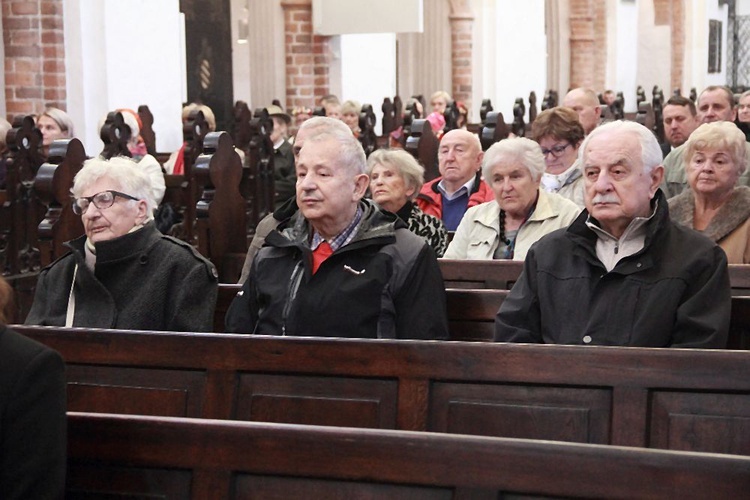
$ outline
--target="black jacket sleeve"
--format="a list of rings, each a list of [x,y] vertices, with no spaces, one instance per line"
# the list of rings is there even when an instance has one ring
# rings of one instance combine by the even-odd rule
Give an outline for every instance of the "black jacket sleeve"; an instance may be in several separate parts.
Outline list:
[[[429,245],[425,244],[422,249],[402,288],[395,297],[395,305],[397,314],[396,327],[396,337],[403,339],[448,339],[447,311],[444,284],[434,251]]]
[[[536,268],[533,246],[525,260],[522,273],[503,302],[495,318],[495,333],[494,340],[499,342],[542,343],[541,322],[541,312],[537,295]]]

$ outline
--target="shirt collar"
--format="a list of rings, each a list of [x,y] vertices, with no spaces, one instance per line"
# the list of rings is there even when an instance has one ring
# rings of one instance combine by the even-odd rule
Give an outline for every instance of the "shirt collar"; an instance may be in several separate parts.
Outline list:
[[[359,225],[362,219],[363,212],[362,208],[358,204],[357,209],[354,217],[348,226],[340,233],[330,240],[328,242],[333,252],[351,242],[356,234]],[[325,240],[318,231],[315,231],[311,243],[311,248],[313,251]]]
[[[437,187],[441,194],[448,200],[452,200],[461,196],[465,194],[469,194],[471,193],[475,183],[476,176],[472,176],[471,178],[456,191],[453,193],[448,193],[446,189],[445,190],[444,180],[442,179],[438,182]]]

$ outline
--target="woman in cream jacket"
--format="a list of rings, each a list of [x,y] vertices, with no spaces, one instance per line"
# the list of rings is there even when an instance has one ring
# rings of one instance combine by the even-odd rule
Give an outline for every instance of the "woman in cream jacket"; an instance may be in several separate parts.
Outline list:
[[[495,200],[470,208],[462,219],[444,257],[450,259],[501,259],[524,260],[527,252],[532,244],[547,233],[567,226],[580,214],[580,208],[573,202],[553,193],[547,193],[540,189],[540,180],[546,166],[540,147],[536,142],[523,138],[512,138],[495,143],[485,154],[482,167],[484,179],[495,193]]]

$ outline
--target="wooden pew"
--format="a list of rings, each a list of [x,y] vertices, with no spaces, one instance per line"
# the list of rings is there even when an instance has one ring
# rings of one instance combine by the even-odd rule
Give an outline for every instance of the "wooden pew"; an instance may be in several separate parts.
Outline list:
[[[495,260],[474,260],[438,259],[439,264],[446,288],[499,289],[509,290],[517,280],[523,269],[523,262],[519,261]],[[732,296],[745,296],[750,295],[750,265],[744,264],[730,264],[728,268]]]
[[[195,180],[203,194],[196,207],[196,230],[199,252],[212,261],[217,268],[220,281],[237,281],[241,271],[241,264],[237,267],[234,263],[243,258],[247,250],[245,200],[240,193],[240,186],[243,170],[239,155],[235,151],[232,139],[227,132],[209,132],[204,139],[204,153],[197,157],[193,169]],[[234,254],[240,258],[231,258]]]
[[[67,363],[68,410],[408,430],[601,444],[750,455],[750,351],[662,349],[487,343],[367,340],[71,329],[17,326],[17,330],[59,351]]]
[[[480,136],[480,141],[483,151],[485,151],[495,143],[510,136],[510,129],[507,125],[504,120],[503,114],[500,112],[489,111],[482,126]]]
[[[437,435],[424,433],[292,425],[73,413],[69,414],[68,478],[66,489],[70,497],[165,498],[220,499],[239,498],[387,498],[392,499],[505,498],[503,493],[577,498],[698,498],[706,495],[717,498],[742,498],[750,489],[750,458],[699,453],[674,452],[483,437]]]
[[[83,162],[87,159],[85,149],[79,139],[56,140],[50,145],[48,161],[42,164],[34,180],[34,190],[41,201],[48,208],[45,217],[39,225],[38,232],[41,265],[46,266],[67,252],[64,243],[84,234],[84,230],[81,217],[72,212],[72,204],[71,189],[74,177],[83,166]]]
[[[451,340],[472,341],[489,341],[493,339],[494,331],[494,318],[502,302],[507,295],[507,290],[491,290],[446,289],[446,293],[449,328],[451,332]],[[220,284],[214,318],[214,332],[225,332],[224,318],[233,299],[242,287],[236,284]]]
[[[510,290],[521,274],[524,265],[522,261],[438,259],[438,262],[446,288],[495,289]]]
[[[430,123],[425,119],[415,119],[411,123],[406,140],[405,146],[405,150],[411,154],[424,167],[425,171],[424,180],[428,182],[440,176],[438,165],[438,155],[439,141],[432,130]]]
[[[7,162],[6,188],[0,195],[1,202],[0,207],[0,272],[13,289],[15,297],[15,318],[10,319],[21,321],[29,311],[33,300],[34,289],[38,273],[41,267],[41,254],[38,237],[38,226],[44,218],[47,209],[33,188],[35,178],[40,167],[45,162],[41,153],[42,135],[31,116],[19,116],[14,119],[13,126],[8,132],[6,141],[10,151]]]

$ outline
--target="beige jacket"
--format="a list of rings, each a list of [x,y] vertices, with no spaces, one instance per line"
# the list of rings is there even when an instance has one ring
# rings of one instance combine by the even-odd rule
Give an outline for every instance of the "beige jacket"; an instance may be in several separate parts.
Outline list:
[[[468,209],[461,221],[443,258],[449,259],[488,260],[492,258],[499,244],[499,219],[500,207],[496,201],[490,201]],[[575,203],[561,196],[540,190],[536,207],[530,218],[519,230],[516,240],[513,260],[524,260],[531,245],[543,236],[555,230],[566,227],[578,216],[581,210]]]
[[[750,264],[750,188],[743,186],[739,186],[734,188],[731,198],[719,209],[713,219],[702,233],[720,246],[725,251],[729,264]],[[670,217],[676,222],[693,229],[695,203],[694,196],[692,191],[688,190],[669,200]]]

